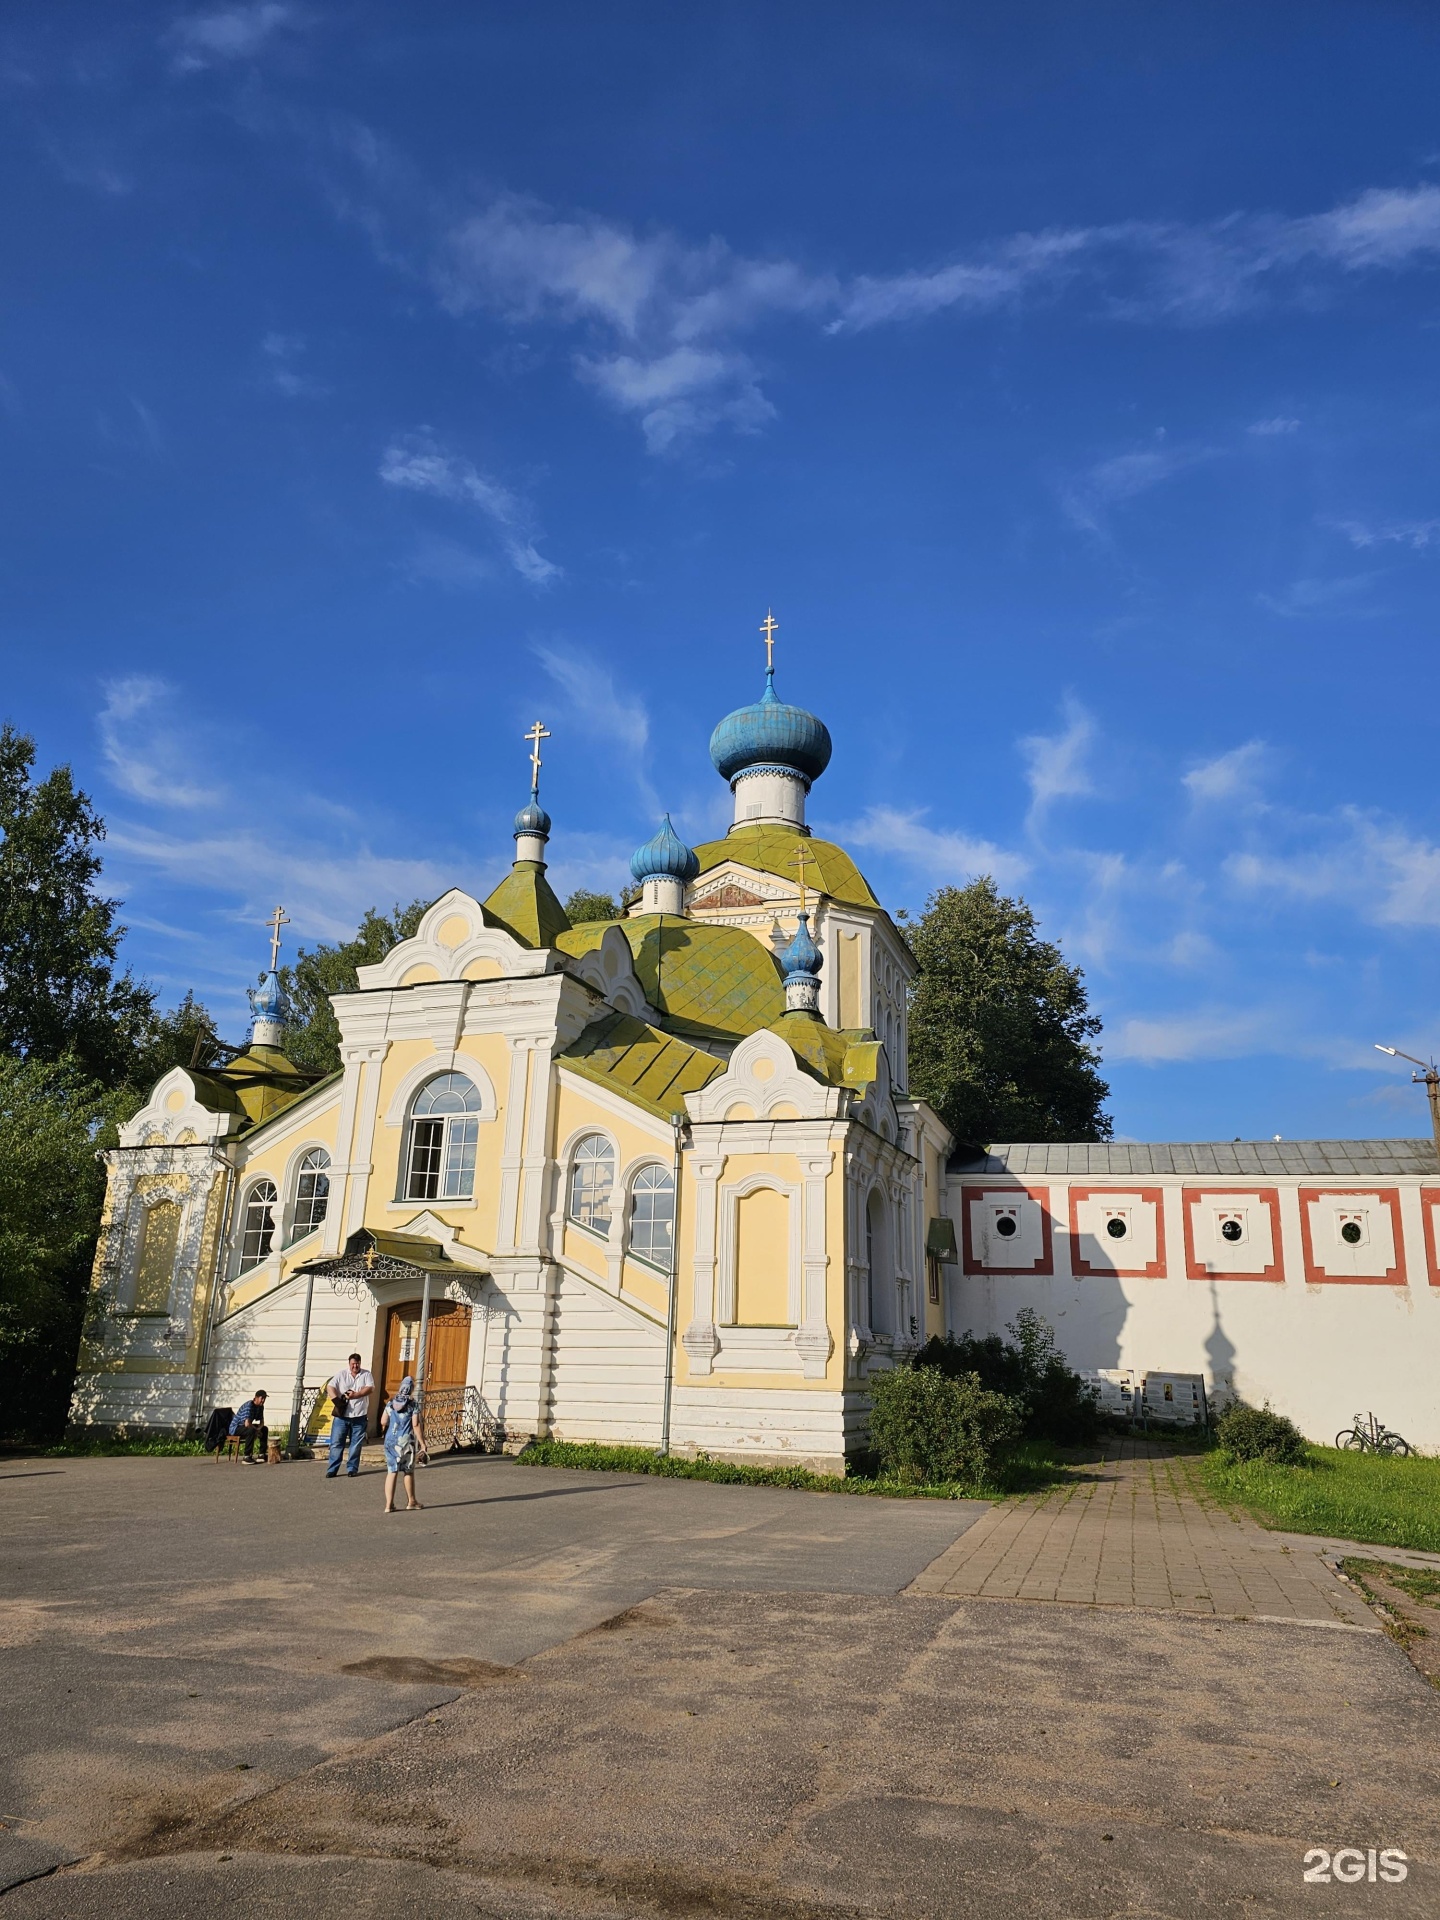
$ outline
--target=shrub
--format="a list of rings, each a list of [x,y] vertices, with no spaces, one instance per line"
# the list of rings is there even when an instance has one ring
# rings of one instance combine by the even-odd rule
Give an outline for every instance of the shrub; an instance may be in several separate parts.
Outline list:
[[[1064,1444],[1084,1443],[1096,1437],[1100,1416],[1095,1398],[1078,1374],[1060,1356],[1052,1327],[1032,1308],[1022,1308],[1007,1329],[1012,1337],[1008,1343],[998,1335],[932,1338],[915,1358],[915,1366],[937,1369],[952,1378],[976,1375],[984,1388],[1017,1401],[1022,1409],[1023,1432],[1028,1437]]]
[[[949,1482],[986,1483],[992,1479],[998,1451],[1021,1432],[1022,1411],[1012,1398],[986,1389],[974,1373],[954,1377],[937,1367],[917,1366],[896,1369],[872,1380],[871,1440],[885,1472],[906,1483],[931,1485]]]
[[[1268,1404],[1259,1410],[1235,1402],[1217,1421],[1217,1437],[1222,1448],[1234,1461],[1261,1461],[1283,1465],[1305,1465],[1308,1461],[1307,1445],[1303,1435],[1290,1419],[1273,1411]]]

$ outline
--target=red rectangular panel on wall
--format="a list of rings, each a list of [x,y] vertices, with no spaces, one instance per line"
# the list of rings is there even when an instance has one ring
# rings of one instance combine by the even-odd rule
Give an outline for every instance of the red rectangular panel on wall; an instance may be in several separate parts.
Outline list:
[[[1407,1282],[1398,1190],[1391,1188],[1333,1188],[1301,1187],[1299,1193],[1306,1285],[1348,1284],[1405,1286]]]
[[[1425,1243],[1427,1258],[1428,1280],[1430,1285],[1440,1287],[1440,1187],[1422,1187],[1420,1195],[1425,1232]]]
[[[1284,1274],[1278,1190],[1272,1187],[1234,1188],[1201,1187],[1184,1189],[1183,1201],[1187,1277],[1196,1280],[1283,1282]],[[1222,1229],[1226,1219],[1234,1220],[1242,1231],[1232,1248]],[[1218,1220],[1220,1231],[1213,1231]]]
[[[968,1275],[1000,1274],[1049,1275],[1054,1273],[1051,1198],[1049,1186],[1031,1187],[1014,1182],[1006,1186],[969,1185],[961,1188],[962,1271]],[[972,1209],[977,1204],[983,1213],[1014,1215],[1018,1229],[1013,1238],[1017,1251],[1029,1257],[1009,1259],[1001,1237],[988,1228],[980,1237],[975,1232]]]
[[[1069,1222],[1072,1270],[1077,1277],[1158,1277],[1165,1272],[1165,1232],[1163,1188],[1127,1186],[1118,1183],[1107,1186],[1071,1186],[1069,1190]],[[1110,1222],[1123,1223],[1124,1232],[1116,1234]],[[1083,1251],[1088,1244],[1094,1257]]]

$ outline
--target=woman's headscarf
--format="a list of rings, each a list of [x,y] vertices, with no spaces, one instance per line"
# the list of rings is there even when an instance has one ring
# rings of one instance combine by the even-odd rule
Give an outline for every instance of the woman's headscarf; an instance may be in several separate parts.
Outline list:
[[[415,1398],[413,1377],[406,1374],[389,1403],[390,1408],[398,1413],[405,1411]]]

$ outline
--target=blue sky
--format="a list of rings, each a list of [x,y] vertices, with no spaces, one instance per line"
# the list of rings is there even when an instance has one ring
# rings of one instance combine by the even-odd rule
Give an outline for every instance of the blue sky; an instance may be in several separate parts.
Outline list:
[[[278,898],[303,939],[344,935],[365,907],[498,879],[527,780],[522,732],[538,714],[553,729],[544,777],[556,886],[614,886],[663,805],[693,839],[723,830],[730,800],[705,753],[713,722],[761,685],[760,618],[776,609],[780,691],[824,715],[837,750],[811,801],[812,824],[850,847],[889,906],[919,908],[930,888],[991,870],[1087,970],[1124,1138],[1421,1133],[1425,1104],[1373,1041],[1427,1054],[1437,1038],[1440,806],[1430,735],[1440,554],[1440,14],[1403,4],[877,6],[242,4],[184,9],[11,4],[0,23],[1,305],[0,711],[36,735],[43,764],[69,759],[109,820],[107,883],[125,902],[128,959],[171,999],[193,984],[234,1033]]]

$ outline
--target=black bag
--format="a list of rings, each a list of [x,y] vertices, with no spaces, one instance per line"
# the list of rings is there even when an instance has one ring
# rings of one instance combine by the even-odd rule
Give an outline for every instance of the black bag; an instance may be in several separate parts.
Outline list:
[[[348,1418],[349,1397],[341,1394],[334,1394],[332,1398],[332,1417],[343,1420]]]

